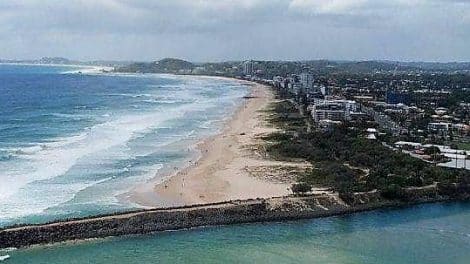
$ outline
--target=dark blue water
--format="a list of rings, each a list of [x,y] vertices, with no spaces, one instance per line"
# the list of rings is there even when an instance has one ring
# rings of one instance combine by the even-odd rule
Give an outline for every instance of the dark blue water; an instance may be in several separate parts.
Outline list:
[[[223,119],[231,114],[248,89],[238,82],[210,78],[163,75],[127,75],[77,74],[79,68],[13,65],[0,65],[0,226],[18,223],[42,222],[61,218],[82,216],[130,209],[138,205],[118,198],[136,186],[154,177],[156,173],[170,164],[183,163],[195,153],[192,147],[199,140],[217,132]]]
[[[6,263],[232,263],[330,263],[403,264],[410,263],[415,264],[470,263],[470,203],[452,203],[423,205],[405,209],[376,211],[348,216],[278,223],[268,223],[202,228],[187,231],[167,232],[150,235],[81,242],[9,252],[11,259]]]

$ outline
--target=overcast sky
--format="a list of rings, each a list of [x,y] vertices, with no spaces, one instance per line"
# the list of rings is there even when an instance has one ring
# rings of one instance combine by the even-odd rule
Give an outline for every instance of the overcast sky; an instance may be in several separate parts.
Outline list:
[[[378,59],[435,61],[470,61],[470,0],[66,0],[0,0],[0,58],[14,59],[35,58],[46,56],[60,56],[81,60],[104,59],[131,60],[154,60],[166,57],[175,57],[196,61],[214,61],[248,59],[280,59],[284,60],[329,59],[359,60]]]

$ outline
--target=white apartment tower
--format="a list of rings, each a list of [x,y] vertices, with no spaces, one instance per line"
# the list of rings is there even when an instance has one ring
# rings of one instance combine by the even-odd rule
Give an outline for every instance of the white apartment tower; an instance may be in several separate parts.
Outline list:
[[[251,61],[245,61],[243,65],[244,67],[244,75],[253,75],[254,69],[253,65],[254,65],[253,61],[249,60]]]
[[[300,74],[300,83],[301,83],[303,88],[308,90],[309,89],[313,88],[314,78],[313,74],[306,72]]]

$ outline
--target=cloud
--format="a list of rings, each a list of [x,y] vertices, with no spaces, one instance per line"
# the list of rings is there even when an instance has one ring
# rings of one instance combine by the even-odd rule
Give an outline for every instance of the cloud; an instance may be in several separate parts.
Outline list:
[[[244,59],[250,57],[265,59],[305,59],[320,58],[347,59],[470,60],[470,51],[465,47],[470,41],[470,2],[463,0],[239,0],[99,0],[46,0],[5,0],[0,3],[0,57],[14,58],[20,57],[61,56],[82,59],[155,59],[168,56],[183,57],[194,60]]]
[[[350,13],[362,7],[370,1],[364,0],[333,0],[329,1],[319,0],[293,0],[289,6],[290,9],[301,12],[310,12],[319,14],[326,13],[331,14],[331,13],[335,14],[339,14]]]

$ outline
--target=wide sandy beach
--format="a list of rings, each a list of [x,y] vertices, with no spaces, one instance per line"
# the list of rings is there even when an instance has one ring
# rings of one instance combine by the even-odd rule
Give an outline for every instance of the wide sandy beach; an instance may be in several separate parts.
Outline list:
[[[209,138],[199,143],[197,147],[201,154],[199,159],[191,161],[189,166],[169,177],[163,182],[155,181],[139,187],[131,194],[130,199],[137,204],[152,207],[158,207],[178,205],[208,203],[238,199],[261,198],[286,195],[291,193],[290,188],[291,182],[279,179],[280,168],[299,167],[308,166],[304,164],[272,161],[265,158],[263,152],[256,150],[261,147],[260,137],[275,130],[267,124],[265,110],[274,99],[273,94],[269,87],[259,84],[251,84],[251,93],[244,100],[220,134]]]

